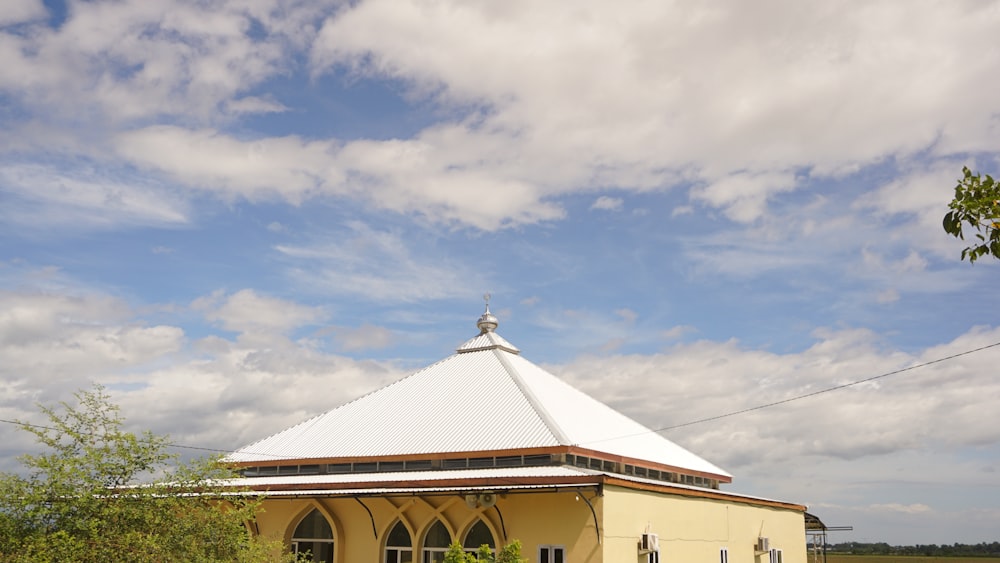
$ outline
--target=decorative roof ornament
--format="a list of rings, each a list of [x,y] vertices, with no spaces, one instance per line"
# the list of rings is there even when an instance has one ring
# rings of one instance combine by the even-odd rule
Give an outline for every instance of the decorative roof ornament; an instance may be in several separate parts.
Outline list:
[[[477,326],[480,330],[480,334],[484,334],[488,332],[494,332],[498,325],[498,320],[490,311],[489,306],[489,302],[491,298],[491,293],[485,293],[483,297],[486,303],[485,311],[481,317],[477,320]]]
[[[458,354],[487,350],[501,350],[516,355],[521,353],[515,346],[495,332],[498,325],[498,319],[490,312],[489,303],[492,294],[487,293],[483,296],[486,303],[485,311],[479,319],[476,324],[480,332],[460,346],[456,351]]]

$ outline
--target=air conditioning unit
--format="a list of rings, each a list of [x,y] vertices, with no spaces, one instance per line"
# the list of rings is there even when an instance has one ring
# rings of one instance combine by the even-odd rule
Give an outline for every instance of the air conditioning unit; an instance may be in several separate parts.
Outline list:
[[[766,552],[770,550],[769,538],[765,537],[759,537],[757,541],[756,547],[756,551],[761,552]]]
[[[654,552],[659,551],[658,535],[653,533],[644,533],[641,535],[640,546],[640,550],[644,552]]]

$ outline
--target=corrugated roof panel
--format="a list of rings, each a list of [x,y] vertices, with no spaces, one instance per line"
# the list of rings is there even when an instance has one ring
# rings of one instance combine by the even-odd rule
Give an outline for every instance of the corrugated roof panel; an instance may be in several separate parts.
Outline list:
[[[519,355],[514,347],[492,330],[493,317],[481,334],[466,342],[457,353],[384,388],[244,448],[227,457],[231,461],[244,462],[345,457],[373,457],[460,452],[496,451],[568,445],[729,478],[725,471],[578,390]]]
[[[572,445],[622,456],[729,477],[727,472],[577,389],[522,357],[513,354],[506,356],[508,361],[548,414],[556,423]]]
[[[510,449],[559,445],[552,434],[492,352],[482,351],[465,354],[457,354],[386,387],[277,434],[242,448],[227,458],[236,462],[307,458],[377,456]]]

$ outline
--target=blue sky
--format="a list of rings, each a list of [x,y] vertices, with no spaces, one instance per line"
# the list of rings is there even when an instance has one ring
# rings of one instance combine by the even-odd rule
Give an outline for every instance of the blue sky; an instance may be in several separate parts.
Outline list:
[[[507,2],[502,5],[374,0],[356,2],[10,1],[0,16],[0,419],[31,419],[35,402],[52,403],[96,382],[110,387],[131,422],[196,447],[235,448],[356,397],[443,357],[470,336],[488,290],[503,333],[525,356],[652,428],[663,428],[801,395],[1000,342],[997,262],[961,263],[961,245],[939,227],[963,165],[994,174],[1000,169],[999,4],[978,2],[760,3],[577,3]],[[736,475],[731,490],[805,503],[828,524],[856,527],[832,539],[933,543],[995,541],[1000,522],[999,349],[992,349],[769,409],[671,430],[664,434]],[[0,438],[0,470],[17,468],[12,456],[33,446],[7,427]]]

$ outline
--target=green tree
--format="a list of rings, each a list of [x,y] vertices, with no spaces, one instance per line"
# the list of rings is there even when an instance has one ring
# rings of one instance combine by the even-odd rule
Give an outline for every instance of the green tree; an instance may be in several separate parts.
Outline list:
[[[256,537],[248,530],[260,501],[249,495],[232,495],[221,483],[235,474],[215,459],[197,460],[171,468],[178,456],[169,452],[170,439],[147,432],[138,435],[122,430],[123,420],[102,387],[76,393],[76,404],[60,403],[60,408],[41,407],[49,422],[46,426],[21,423],[21,428],[35,436],[45,453],[21,456],[25,474],[0,474],[0,560],[13,563],[118,561],[143,562],[227,562],[250,563],[277,560],[283,552],[280,540]]]
[[[987,254],[1000,259],[1000,182],[995,181],[990,175],[983,176],[978,173],[973,174],[968,167],[963,167],[963,177],[955,187],[955,197],[949,205],[950,211],[944,216],[943,225],[945,232],[965,241],[964,230],[966,226],[973,228],[979,243],[965,248],[961,254],[961,259],[969,258],[970,263]]]
[[[445,554],[444,563],[526,563],[527,560],[521,557],[521,550],[522,546],[519,540],[514,540],[504,546],[495,556],[487,544],[479,547],[477,554],[466,553],[460,543],[455,542],[450,545],[447,553]]]

